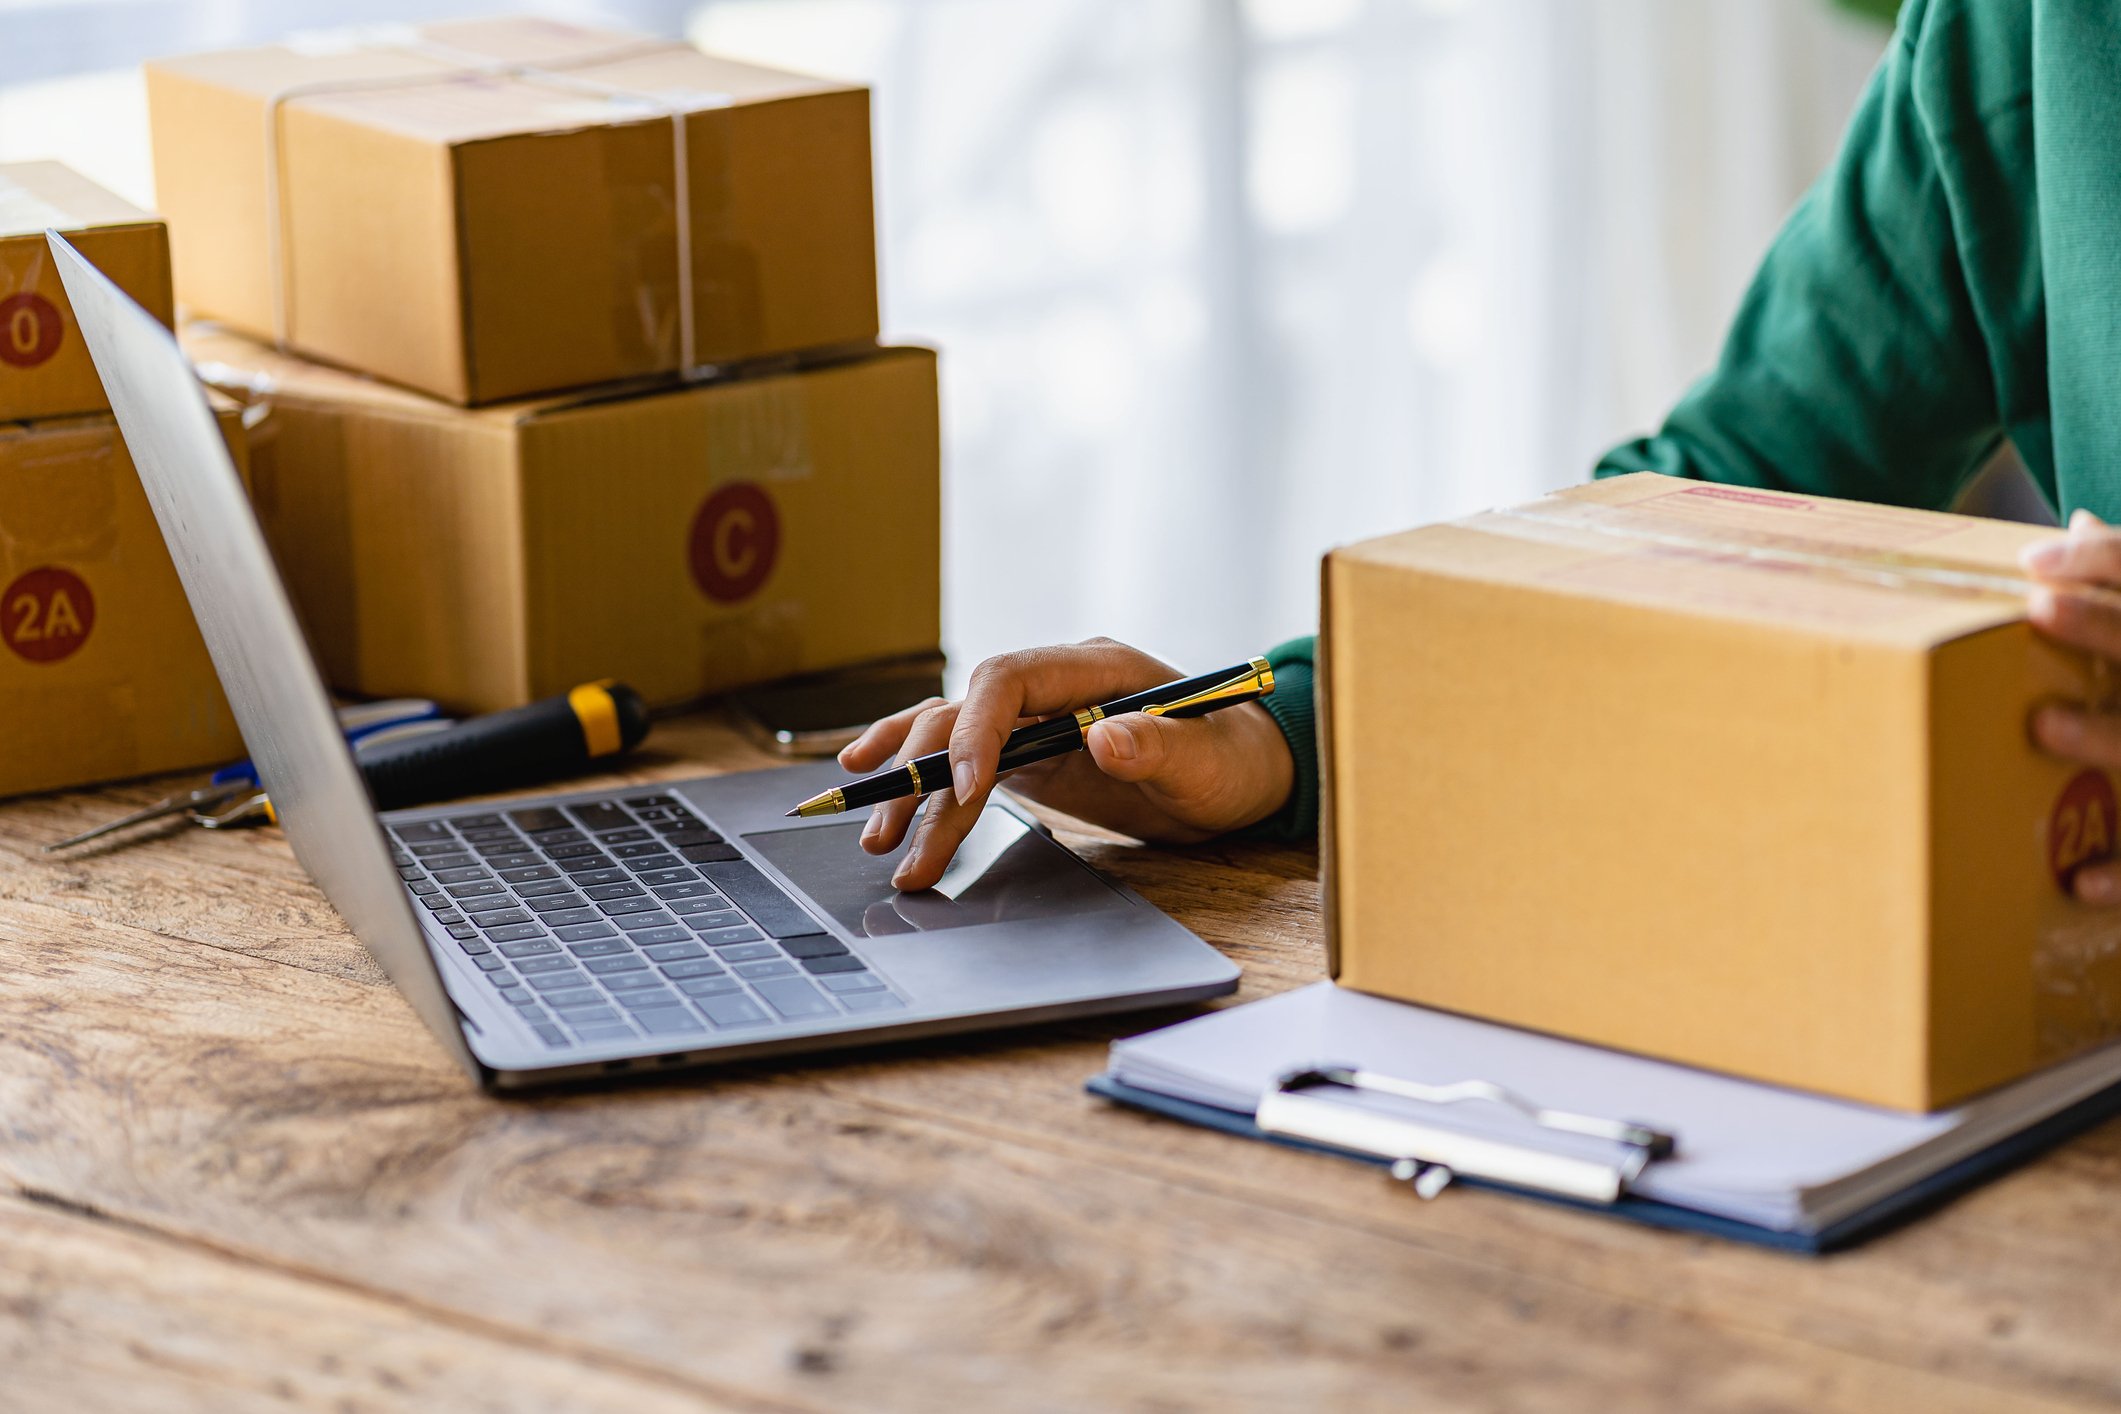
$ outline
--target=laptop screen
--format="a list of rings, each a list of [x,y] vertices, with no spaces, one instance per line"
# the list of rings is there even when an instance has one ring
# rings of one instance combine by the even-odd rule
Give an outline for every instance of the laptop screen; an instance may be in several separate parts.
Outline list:
[[[279,822],[300,862],[414,1008],[466,1069],[478,1074],[461,1029],[461,1017],[443,987],[308,648],[201,386],[173,335],[55,233],[47,237],[74,312],[244,739]]]

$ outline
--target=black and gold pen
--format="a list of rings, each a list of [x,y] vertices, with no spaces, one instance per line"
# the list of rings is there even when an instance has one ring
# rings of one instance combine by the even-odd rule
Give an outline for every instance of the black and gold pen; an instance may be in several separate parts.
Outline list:
[[[1273,669],[1263,657],[1246,664],[1173,682],[1100,705],[1088,707],[1013,731],[1005,741],[997,766],[997,775],[1083,748],[1088,729],[1100,719],[1131,713],[1180,718],[1202,715],[1272,694],[1274,687]],[[831,789],[809,799],[786,813],[790,816],[812,817],[836,814],[896,799],[950,789],[949,752],[939,750]]]

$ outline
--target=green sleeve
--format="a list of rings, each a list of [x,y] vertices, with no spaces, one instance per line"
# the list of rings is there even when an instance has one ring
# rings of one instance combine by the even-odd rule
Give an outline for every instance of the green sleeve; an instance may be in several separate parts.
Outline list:
[[[1612,450],[1596,469],[1599,476],[1646,470],[1698,479],[1929,508],[1946,508],[2001,437],[1995,387],[1956,241],[1954,207],[1923,98],[1938,86],[1919,82],[1933,58],[1923,50],[1926,18],[1952,7],[1913,0],[1857,111],[1837,157],[1780,231],[1749,289],[1715,368],[1683,397],[1657,434]]]
[[[1303,637],[1278,645],[1266,654],[1275,674],[1275,692],[1260,700],[1285,735],[1295,764],[1295,780],[1289,799],[1280,810],[1241,833],[1251,838],[1287,842],[1307,840],[1317,833],[1320,775],[1315,712],[1315,637]]]

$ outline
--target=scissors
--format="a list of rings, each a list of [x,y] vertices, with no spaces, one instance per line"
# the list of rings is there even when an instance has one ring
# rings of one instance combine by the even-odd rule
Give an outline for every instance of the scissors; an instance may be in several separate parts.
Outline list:
[[[218,829],[269,817],[269,808],[253,763],[247,758],[214,771],[205,785],[163,798],[143,808],[42,848],[47,853],[70,848],[134,826],[182,814],[204,828]],[[453,725],[432,700],[408,698],[357,704],[339,709],[337,717],[348,744],[359,750],[445,729]]]

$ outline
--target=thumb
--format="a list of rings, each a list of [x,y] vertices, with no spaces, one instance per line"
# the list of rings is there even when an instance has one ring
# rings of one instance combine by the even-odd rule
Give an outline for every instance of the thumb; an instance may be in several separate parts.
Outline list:
[[[1213,779],[1215,768],[1209,731],[1203,731],[1204,723],[1133,713],[1095,723],[1087,734],[1086,745],[1101,772],[1121,782],[1152,784],[1167,795],[1186,797]]]

